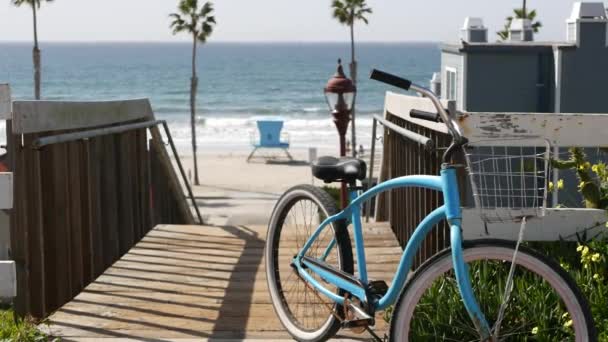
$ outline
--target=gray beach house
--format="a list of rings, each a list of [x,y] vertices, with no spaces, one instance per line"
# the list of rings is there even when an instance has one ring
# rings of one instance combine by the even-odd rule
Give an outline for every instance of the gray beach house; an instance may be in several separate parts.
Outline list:
[[[492,42],[494,34],[485,27],[481,18],[466,18],[459,43],[445,43],[441,45],[441,74],[434,76],[431,87],[440,91],[443,98],[456,101],[459,110],[474,112],[497,112],[586,113],[608,113],[608,103],[605,99],[607,93],[605,85],[608,80],[608,17],[604,4],[600,2],[576,2],[565,26],[566,40],[562,42],[535,42],[530,20],[513,19],[508,40]]]

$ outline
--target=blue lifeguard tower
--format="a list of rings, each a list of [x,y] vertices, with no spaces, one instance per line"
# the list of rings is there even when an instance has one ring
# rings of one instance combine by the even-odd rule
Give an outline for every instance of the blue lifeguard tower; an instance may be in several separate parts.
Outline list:
[[[284,123],[283,120],[277,119],[263,119],[256,121],[259,135],[252,135],[252,142],[253,150],[247,159],[247,163],[251,161],[258,150],[263,149],[280,149],[285,153],[289,161],[294,161],[288,150],[290,146],[288,134],[283,133],[287,138],[286,140],[282,140],[282,131]],[[269,157],[265,157],[263,158],[269,159]]]

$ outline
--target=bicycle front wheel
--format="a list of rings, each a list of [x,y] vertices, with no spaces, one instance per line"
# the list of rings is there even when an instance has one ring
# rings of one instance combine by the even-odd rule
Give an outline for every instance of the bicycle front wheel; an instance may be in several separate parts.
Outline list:
[[[586,301],[570,276],[553,260],[521,245],[517,255],[511,295],[505,306],[503,318],[498,330],[498,341],[596,341],[596,335],[591,313]],[[479,341],[479,336],[462,302],[453,268],[451,253],[449,249],[438,254],[422,265],[405,287],[395,308],[391,322],[391,341]],[[475,295],[490,326],[495,330],[515,247],[515,243],[494,240],[465,243],[463,251]]]

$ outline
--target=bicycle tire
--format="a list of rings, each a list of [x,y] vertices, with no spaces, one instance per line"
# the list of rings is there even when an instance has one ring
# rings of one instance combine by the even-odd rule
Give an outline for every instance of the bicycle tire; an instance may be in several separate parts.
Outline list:
[[[554,290],[564,304],[569,316],[562,316],[562,322],[570,318],[573,323],[564,325],[559,329],[570,329],[574,332],[576,341],[596,341],[597,337],[589,305],[569,274],[553,260],[525,246],[520,246],[516,262],[521,274],[516,274],[517,278],[526,270],[532,272],[538,276]],[[438,278],[453,270],[451,253],[451,249],[446,249],[433,257],[421,266],[404,288],[398,300],[391,320],[390,341],[397,341],[420,340],[418,328],[423,324],[412,324],[416,309],[427,290],[434,291],[432,287],[435,281],[440,281],[442,285],[447,284]],[[510,266],[515,244],[511,242],[499,240],[482,240],[473,242],[465,242],[463,248],[463,253],[468,266],[477,261],[490,260],[496,260],[499,268],[506,268],[500,264],[508,262]],[[521,323],[522,329],[528,329],[525,336],[523,330],[521,338],[514,338],[515,334],[510,333],[508,340],[528,340],[527,337],[538,338],[540,336],[529,336],[545,332],[549,334],[549,329],[537,330]],[[440,337],[436,330],[434,340],[448,339],[444,336]],[[544,284],[535,284],[533,289],[544,289]],[[456,326],[452,321],[452,334],[455,334]],[[478,298],[481,293],[477,292],[478,301],[482,302],[483,298]],[[526,317],[525,320],[534,320],[534,317]],[[549,301],[552,297],[548,296],[543,299]],[[468,317],[462,310],[461,315]],[[445,310],[440,307],[434,310]],[[558,329],[553,331],[558,334]],[[540,319],[548,319],[547,316]]]
[[[275,206],[269,223],[265,251],[265,261],[267,281],[271,299],[275,312],[284,327],[293,338],[299,341],[313,342],[324,341],[334,336],[340,328],[340,321],[336,316],[343,320],[343,311],[341,306],[332,302],[334,314],[327,312],[327,317],[318,328],[305,327],[303,322],[299,321],[288,304],[283,290],[280,271],[281,265],[285,269],[287,260],[279,260],[282,236],[290,236],[284,230],[286,226],[285,222],[291,210],[300,201],[309,201],[317,205],[323,212],[324,218],[337,214],[338,210],[334,199],[322,189],[309,185],[300,185],[290,189],[280,198]],[[337,268],[349,274],[353,274],[353,257],[351,243],[345,220],[339,220],[326,229],[333,230],[333,235],[336,241],[336,252]],[[344,290],[336,289],[338,295],[344,295]],[[298,228],[296,223],[296,237]],[[285,248],[290,247],[285,243]],[[305,292],[309,289],[304,287]]]

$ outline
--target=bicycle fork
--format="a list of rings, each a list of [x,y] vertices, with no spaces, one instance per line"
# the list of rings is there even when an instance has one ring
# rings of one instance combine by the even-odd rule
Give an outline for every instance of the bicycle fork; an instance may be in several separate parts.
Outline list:
[[[480,341],[491,341],[492,338],[491,329],[484,315],[481,310],[473,292],[468,269],[463,256],[461,222],[462,224],[462,211],[460,205],[460,194],[456,177],[456,170],[454,166],[443,165],[441,173],[443,184],[443,192],[446,211],[446,217],[451,229],[451,245],[453,265],[459,289],[464,305],[480,336]]]

